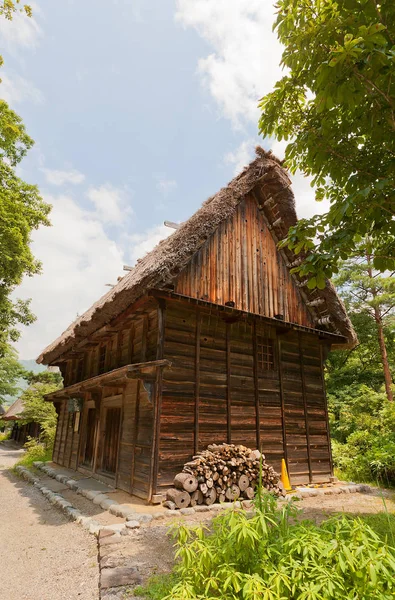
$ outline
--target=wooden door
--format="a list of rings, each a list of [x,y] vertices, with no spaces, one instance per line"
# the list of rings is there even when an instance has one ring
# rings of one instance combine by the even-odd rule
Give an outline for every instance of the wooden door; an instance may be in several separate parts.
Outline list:
[[[103,440],[102,471],[109,474],[116,475],[120,428],[121,422],[121,407],[118,407],[105,408],[105,428]]]

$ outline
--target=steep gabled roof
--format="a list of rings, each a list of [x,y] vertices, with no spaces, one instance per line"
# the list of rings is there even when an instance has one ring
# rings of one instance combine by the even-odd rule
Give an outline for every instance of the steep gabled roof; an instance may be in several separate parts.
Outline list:
[[[289,228],[297,222],[294,197],[288,175],[281,163],[273,154],[257,147],[257,158],[226,186],[207,200],[197,212],[166,239],[162,241],[149,253],[137,262],[136,266],[82,315],[69,326],[64,333],[45,349],[36,362],[50,364],[75,344],[112,320],[150,289],[159,289],[169,285],[186,266],[192,257],[221,223],[232,215],[243,198],[252,192],[256,197],[268,221],[273,237],[279,240],[284,238]],[[303,295],[316,319],[317,329],[327,330],[344,336],[347,340],[346,347],[353,347],[357,342],[357,338],[342,301],[338,296],[331,282],[327,280],[325,290],[308,290],[304,285],[304,281],[299,283]],[[283,250],[290,267],[295,257],[289,250]]]
[[[23,403],[21,398],[18,398],[8,409],[5,414],[1,417],[4,420],[17,420],[21,418],[21,415],[24,409]]]

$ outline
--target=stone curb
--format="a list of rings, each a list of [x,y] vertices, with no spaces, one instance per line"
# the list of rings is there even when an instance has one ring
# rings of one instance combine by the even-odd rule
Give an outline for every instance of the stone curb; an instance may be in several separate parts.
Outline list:
[[[35,486],[52,505],[61,509],[68,519],[82,525],[87,531],[97,537],[102,527],[98,522],[91,518],[85,516],[60,494],[52,491],[45,487],[35,475],[25,467],[16,465],[15,470],[23,479]]]
[[[196,513],[212,511],[216,512],[232,507],[250,509],[253,505],[250,500],[237,501],[232,504],[228,503],[221,504],[203,505],[176,510],[169,509],[164,513],[154,513],[150,515],[143,513],[137,513],[132,510],[129,505],[122,505],[108,497],[100,491],[90,490],[85,490],[79,487],[77,481],[70,479],[65,475],[59,474],[46,463],[37,461],[33,463],[33,466],[41,470],[49,476],[55,479],[98,505],[103,509],[120,518],[124,518],[128,521],[136,521],[142,524],[147,524],[153,520],[162,519],[167,517],[186,516],[192,515]],[[373,493],[373,488],[366,484],[356,484],[352,482],[325,488],[312,488],[300,486],[294,492],[290,493],[284,498],[279,498],[279,501],[288,501],[294,498],[302,499],[322,495],[333,495],[345,493]]]

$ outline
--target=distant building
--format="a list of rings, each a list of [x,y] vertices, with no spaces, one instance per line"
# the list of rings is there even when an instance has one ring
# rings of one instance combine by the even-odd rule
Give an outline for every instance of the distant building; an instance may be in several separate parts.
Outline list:
[[[21,398],[18,398],[8,409],[5,413],[3,408],[3,414],[0,418],[0,421],[9,422],[13,422],[13,426],[11,436],[11,438],[18,443],[24,444],[27,440],[28,437],[34,438],[39,436],[40,430],[40,425],[34,422],[26,423],[21,423],[22,415],[24,408],[23,402]]]

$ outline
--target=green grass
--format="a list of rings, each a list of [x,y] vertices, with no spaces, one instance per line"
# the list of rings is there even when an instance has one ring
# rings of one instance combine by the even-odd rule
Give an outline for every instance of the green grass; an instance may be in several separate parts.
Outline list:
[[[138,586],[131,592],[131,596],[143,596],[150,600],[162,600],[165,596],[169,594],[174,585],[176,584],[177,580],[176,576],[173,574],[167,574],[165,575],[155,575],[150,578],[145,586]]]
[[[2,442],[9,439],[11,434],[11,431],[6,431],[8,432],[0,433],[0,442]]]
[[[42,445],[38,445],[31,448],[29,448],[19,461],[13,466],[14,470],[16,466],[20,466],[31,467],[33,462],[38,461],[42,461],[44,462],[52,460],[52,449],[45,449]]]

